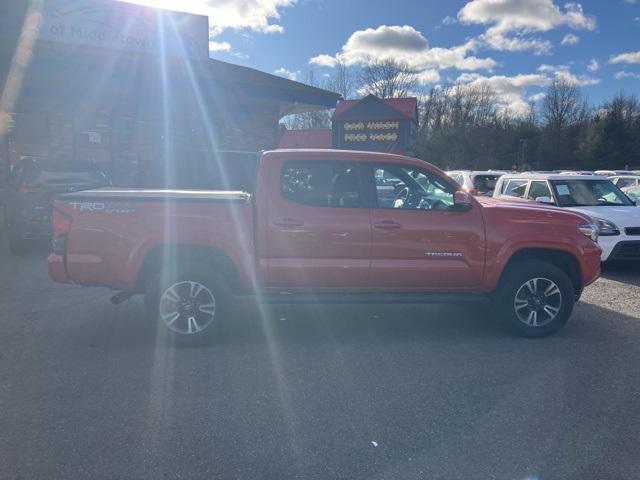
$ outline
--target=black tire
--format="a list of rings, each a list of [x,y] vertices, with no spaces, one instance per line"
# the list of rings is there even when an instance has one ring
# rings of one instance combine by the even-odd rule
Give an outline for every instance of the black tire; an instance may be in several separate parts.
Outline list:
[[[171,270],[166,270],[158,274],[149,286],[145,294],[145,311],[147,318],[159,335],[179,341],[189,343],[211,340],[219,330],[228,313],[228,306],[230,302],[230,292],[220,277],[199,266],[184,266]]]
[[[546,337],[556,332],[566,324],[572,312],[575,302],[575,291],[571,281],[566,273],[552,264],[537,260],[523,260],[508,266],[508,270],[504,274],[497,292],[494,297],[494,301],[498,308],[498,312],[505,327],[511,332],[519,336],[531,338]]]

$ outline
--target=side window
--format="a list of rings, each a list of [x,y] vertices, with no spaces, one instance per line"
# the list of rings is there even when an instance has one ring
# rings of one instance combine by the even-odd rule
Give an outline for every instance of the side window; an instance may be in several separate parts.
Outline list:
[[[281,193],[283,197],[300,204],[327,207],[361,207],[364,203],[359,172],[359,168],[354,165],[343,162],[313,161],[296,161],[285,163],[281,173]]]
[[[518,197],[523,198],[525,193],[528,182],[527,180],[513,180],[507,180],[503,189],[502,195],[514,197]]]
[[[373,169],[376,189],[377,208],[439,210],[447,210],[454,203],[453,198],[454,190],[450,185],[428,171],[409,166],[391,165],[375,165]]]
[[[635,179],[627,178],[618,178],[616,184],[617,188],[623,188],[636,185],[636,181]]]
[[[452,179],[460,185],[462,186],[463,182],[463,178],[461,174],[455,174],[451,176]]]
[[[534,200],[538,198],[543,197],[553,198],[551,194],[550,190],[546,182],[547,181],[532,181],[531,184],[527,198]]]

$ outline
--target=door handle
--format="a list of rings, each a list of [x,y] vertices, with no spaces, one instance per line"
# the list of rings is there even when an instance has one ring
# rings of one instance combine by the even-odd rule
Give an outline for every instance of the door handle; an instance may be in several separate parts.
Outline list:
[[[304,226],[304,222],[298,220],[287,218],[279,220],[278,220],[274,222],[275,225],[279,227],[300,227]]]
[[[402,228],[402,224],[396,222],[391,220],[385,220],[378,222],[374,223],[374,227],[379,229],[388,230],[400,229]]]

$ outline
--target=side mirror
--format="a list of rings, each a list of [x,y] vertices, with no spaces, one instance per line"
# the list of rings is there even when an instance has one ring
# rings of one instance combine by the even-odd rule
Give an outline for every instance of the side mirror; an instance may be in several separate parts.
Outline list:
[[[536,196],[535,201],[542,203],[548,204],[552,204],[554,203],[553,199],[547,196],[540,196],[542,197],[537,197]]]
[[[472,202],[471,195],[464,191],[459,190],[455,192],[453,198],[454,202],[450,210],[461,212],[468,211],[472,209]]]

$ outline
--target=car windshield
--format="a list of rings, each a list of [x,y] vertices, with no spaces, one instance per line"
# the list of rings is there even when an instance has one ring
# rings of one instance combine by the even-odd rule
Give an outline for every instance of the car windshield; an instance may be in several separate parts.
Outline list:
[[[633,204],[610,180],[596,180],[572,179],[570,180],[559,180],[551,181],[557,196],[559,206],[565,207],[588,206],[632,206]]]

